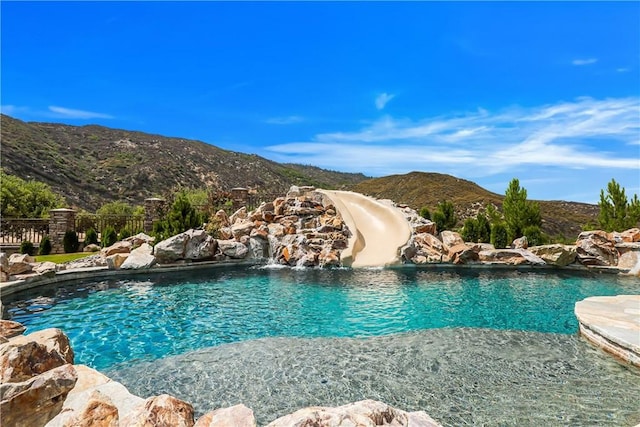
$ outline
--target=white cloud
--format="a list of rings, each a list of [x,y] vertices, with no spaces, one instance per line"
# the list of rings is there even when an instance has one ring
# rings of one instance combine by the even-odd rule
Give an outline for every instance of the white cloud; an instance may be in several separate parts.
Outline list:
[[[573,65],[577,66],[590,65],[595,63],[599,60],[596,58],[588,58],[586,59],[574,59],[572,62]]]
[[[387,103],[392,100],[395,96],[394,94],[389,94],[385,92],[377,96],[375,100],[375,105],[378,110],[380,110],[384,109]]]
[[[630,71],[630,68],[624,67],[619,67],[621,68],[617,68],[616,71],[620,73],[625,73]]]
[[[94,112],[90,111],[73,109],[63,107],[55,106],[49,106],[48,110],[56,115],[56,117],[64,118],[79,119],[94,119],[98,118],[105,119],[111,119],[115,117],[107,114]]]
[[[304,121],[303,117],[293,115],[291,116],[280,117],[276,117],[270,118],[265,120],[265,123],[269,124],[284,125],[299,123]]]
[[[12,116],[16,115],[21,113],[28,112],[28,108],[24,107],[21,107],[13,105],[1,105],[0,108],[0,112],[7,115]]]
[[[640,98],[596,99],[583,97],[572,101],[529,108],[513,107],[496,112],[479,109],[466,115],[444,116],[419,120],[395,119],[387,115],[357,131],[318,134],[310,141],[278,144],[266,148],[278,160],[317,165],[336,170],[361,171],[370,175],[381,175],[419,170],[432,171],[438,170],[460,176],[489,176],[505,172],[516,172],[532,167],[583,169],[639,170],[640,162],[636,147],[640,139]]]

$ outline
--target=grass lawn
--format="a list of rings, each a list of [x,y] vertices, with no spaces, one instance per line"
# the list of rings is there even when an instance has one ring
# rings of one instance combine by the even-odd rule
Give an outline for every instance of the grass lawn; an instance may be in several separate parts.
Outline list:
[[[48,261],[60,264],[77,259],[89,256],[95,253],[80,252],[78,253],[66,253],[62,254],[40,255],[35,256],[36,262],[43,262]]]

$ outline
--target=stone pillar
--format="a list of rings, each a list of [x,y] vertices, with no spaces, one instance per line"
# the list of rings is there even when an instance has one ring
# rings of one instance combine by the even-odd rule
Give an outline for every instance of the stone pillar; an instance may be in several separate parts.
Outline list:
[[[166,201],[161,198],[148,198],[144,200],[145,217],[144,218],[144,230],[146,234],[152,232],[154,222],[161,219],[163,215]]]
[[[71,209],[62,208],[60,209],[54,209],[49,211],[50,215],[49,222],[49,235],[51,240],[52,248],[51,254],[55,254],[64,253],[63,241],[65,233],[70,230],[75,231],[75,219],[76,211]]]
[[[233,207],[234,211],[242,207],[247,205],[248,197],[248,189],[244,188],[232,188],[231,193],[233,203]]]

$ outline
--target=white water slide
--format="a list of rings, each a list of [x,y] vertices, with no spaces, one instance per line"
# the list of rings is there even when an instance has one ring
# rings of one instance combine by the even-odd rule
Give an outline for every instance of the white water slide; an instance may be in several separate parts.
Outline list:
[[[401,263],[400,252],[401,248],[406,245],[411,236],[411,227],[400,210],[390,204],[385,203],[359,193],[343,191],[318,190],[331,200],[352,233],[349,242],[348,248],[342,251],[341,261],[344,266],[359,267],[385,267]]]

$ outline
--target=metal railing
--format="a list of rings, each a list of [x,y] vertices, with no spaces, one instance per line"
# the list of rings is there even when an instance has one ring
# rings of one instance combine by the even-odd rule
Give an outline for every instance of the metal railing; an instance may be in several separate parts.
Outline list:
[[[24,241],[29,241],[35,244],[39,244],[43,237],[49,233],[49,219],[45,218],[2,218],[0,221],[0,244],[11,245],[16,244],[20,244]]]

